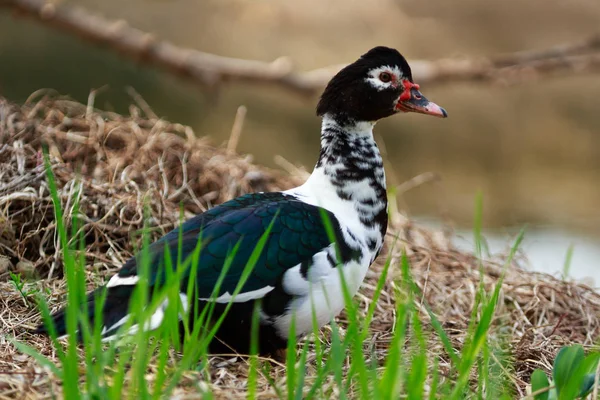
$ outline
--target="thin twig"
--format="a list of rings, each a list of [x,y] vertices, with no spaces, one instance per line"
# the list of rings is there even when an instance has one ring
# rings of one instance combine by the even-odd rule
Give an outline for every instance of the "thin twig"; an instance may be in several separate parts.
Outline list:
[[[128,86],[126,89],[127,92],[132,98],[144,113],[149,120],[158,120],[158,116],[157,116],[149,105],[141,95],[132,87]]]
[[[432,182],[439,181],[441,178],[439,174],[432,172],[425,172],[414,177],[404,182],[396,187],[398,193],[403,193],[427,183]]]
[[[238,107],[235,117],[230,136],[229,140],[227,144],[227,151],[230,153],[235,153],[241,134],[247,111],[246,107],[242,105]]]
[[[560,316],[558,321],[554,327],[553,329],[548,336],[549,337],[553,336],[561,324],[563,320],[566,316],[566,314],[564,314]]]

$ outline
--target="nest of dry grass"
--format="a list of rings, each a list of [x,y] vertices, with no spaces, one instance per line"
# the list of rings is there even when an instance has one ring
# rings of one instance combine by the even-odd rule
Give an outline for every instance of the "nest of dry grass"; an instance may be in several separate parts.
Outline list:
[[[37,348],[49,357],[55,357],[47,339],[31,335],[26,331],[39,321],[35,306],[8,281],[9,271],[36,278],[25,286],[24,291],[46,290],[54,307],[61,303],[65,290],[51,199],[43,167],[42,144],[48,146],[63,208],[69,216],[76,191],[82,192],[79,215],[86,240],[89,287],[98,285],[131,255],[137,243],[135,232],[142,228],[144,204],[148,207],[156,238],[172,228],[180,218],[180,204],[187,216],[246,192],[279,190],[299,184],[300,178],[253,165],[250,159],[210,144],[187,127],[156,118],[150,110],[132,106],[129,117],[105,112],[65,99],[41,94],[20,107],[0,98],[0,320],[0,399],[22,393],[25,398],[41,398],[60,392],[60,386],[29,357],[19,353],[6,339],[15,337]],[[508,269],[491,334],[502,340],[513,363],[509,376],[518,394],[522,395],[532,369],[541,367],[549,369],[554,355],[562,345],[574,342],[592,346],[600,331],[600,294],[585,285],[561,281],[545,274],[527,272],[515,261]],[[413,277],[425,295],[417,303],[425,325],[429,321],[423,303],[431,305],[458,348],[462,346],[481,277],[477,257],[454,249],[451,235],[421,229],[400,215],[394,215],[388,245],[397,236],[410,256]],[[377,306],[371,335],[365,346],[369,353],[384,360],[394,325],[394,276],[398,271],[393,271]],[[248,367],[244,361],[231,363],[215,357],[212,363],[212,388],[216,395],[225,398],[244,397]],[[484,262],[483,283],[489,291],[500,277],[502,257]],[[379,263],[370,272],[358,297],[365,307],[369,302],[381,269]],[[176,391],[180,395],[193,394],[197,386],[187,384],[200,378],[191,371]],[[441,372],[448,369],[439,341],[432,337],[430,351],[440,357]],[[276,397],[266,380],[261,380],[261,397]],[[272,372],[274,381],[285,380],[284,367],[276,367]],[[314,371],[314,356],[308,355],[307,380]],[[345,315],[338,318],[343,328]],[[151,366],[147,377],[152,382]],[[322,332],[327,338],[328,327]]]
[[[135,242],[129,235],[143,227],[144,204],[149,212],[150,225],[155,228],[155,237],[163,235],[179,221],[181,204],[187,217],[205,210],[212,205],[248,192],[276,190],[294,185],[296,179],[252,164],[249,157],[241,157],[226,149],[212,147],[206,139],[196,137],[190,128],[155,118],[142,118],[140,110],[132,105],[130,117],[103,112],[69,100],[44,96],[38,101],[30,100],[21,108],[0,99],[0,250],[5,257],[3,273],[15,266],[17,270],[44,277],[59,276],[57,243],[54,227],[54,215],[43,164],[42,144],[48,147],[63,207],[68,218],[77,189],[81,192],[79,217],[83,220],[89,263],[104,263],[108,268],[117,267],[131,255]]]

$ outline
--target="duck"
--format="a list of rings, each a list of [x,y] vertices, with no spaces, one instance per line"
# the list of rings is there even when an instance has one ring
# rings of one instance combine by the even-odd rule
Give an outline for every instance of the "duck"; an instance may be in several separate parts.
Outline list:
[[[391,116],[410,112],[445,118],[448,112],[424,96],[415,82],[408,61],[395,49],[378,45],[339,71],[327,84],[316,107],[316,115],[321,117],[320,152],[314,169],[303,185],[285,191],[252,193],[227,201],[191,218],[149,246],[147,253],[149,297],[166,283],[166,257],[171,257],[172,266],[179,260],[191,260],[183,272],[179,292],[183,310],[176,319],[191,318],[192,311],[212,306],[211,323],[223,320],[207,349],[214,354],[249,354],[254,311],[258,310],[258,354],[276,359],[284,359],[289,335],[300,338],[314,331],[314,321],[321,327],[328,323],[345,308],[344,289],[352,296],[357,293],[369,269],[381,251],[388,224],[388,206],[383,159],[374,138],[373,129],[377,121]],[[105,285],[87,295],[87,310],[92,327],[96,318],[101,317],[102,336],[106,340],[137,332],[140,326],[134,324],[124,331],[131,314],[129,302],[140,279],[140,254],[127,260]],[[154,330],[166,321],[165,314],[169,309],[165,298],[141,329]],[[66,311],[62,309],[50,317],[59,337],[66,334]],[[98,316],[95,303],[101,291],[106,291],[105,302]],[[249,274],[244,275],[245,266],[253,256],[255,263]],[[41,323],[35,333],[48,334],[49,327]],[[201,238],[201,250],[194,260],[192,254]],[[187,288],[190,280],[195,287],[190,300]],[[253,253],[261,239],[263,245],[258,256]]]

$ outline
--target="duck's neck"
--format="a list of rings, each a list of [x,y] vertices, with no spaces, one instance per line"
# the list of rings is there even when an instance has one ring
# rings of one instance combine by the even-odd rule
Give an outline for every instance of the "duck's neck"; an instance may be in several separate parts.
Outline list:
[[[321,139],[321,147],[319,159],[313,172],[306,183],[320,188],[329,195],[338,197],[337,202],[351,205],[364,229],[368,231],[366,238],[368,247],[372,250],[378,251],[382,245],[388,222],[386,184],[382,158],[373,136],[374,122],[357,122],[343,125],[337,122],[335,118],[325,115],[322,122]]]

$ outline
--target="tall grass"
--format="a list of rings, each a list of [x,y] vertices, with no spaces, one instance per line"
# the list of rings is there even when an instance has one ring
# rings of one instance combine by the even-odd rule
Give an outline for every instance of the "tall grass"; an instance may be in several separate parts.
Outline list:
[[[432,330],[425,329],[414,300],[423,298],[419,288],[412,280],[409,259],[403,255],[399,263],[393,263],[391,256],[386,260],[367,311],[362,313],[348,291],[344,290],[348,323],[343,330],[335,321],[331,322],[329,346],[315,339],[311,376],[307,376],[308,341],[298,342],[292,334],[288,343],[285,387],[280,387],[270,376],[270,363],[257,357],[258,312],[253,313],[251,352],[248,360],[247,395],[250,399],[258,398],[259,379],[267,379],[279,397],[290,399],[336,398],[387,399],[406,397],[410,399],[435,398],[510,398],[513,390],[497,376],[506,370],[502,356],[492,356],[503,352],[489,336],[502,284],[502,276],[490,293],[482,285],[478,290],[467,337],[461,349],[454,348],[449,336],[429,306],[425,304]],[[130,305],[132,317],[119,330],[124,333],[135,325],[144,326],[152,314],[167,300],[164,324],[152,332],[140,329],[118,341],[101,342],[101,320],[90,324],[85,306],[84,260],[82,255],[83,241],[77,214],[77,200],[72,207],[71,233],[67,231],[55,182],[46,157],[47,177],[54,204],[67,284],[67,327],[68,337],[66,345],[58,341],[56,331],[50,321],[49,308],[43,296],[38,297],[39,307],[57,353],[58,363],[53,362],[25,343],[15,342],[19,350],[32,356],[42,365],[47,367],[62,384],[65,398],[138,399],[169,398],[188,370],[201,371],[208,384],[197,388],[207,398],[211,398],[209,366],[207,359],[208,346],[225,316],[214,316],[214,307],[207,307],[194,315],[195,324],[191,325],[184,319],[182,336],[179,330],[179,317],[186,310],[194,310],[191,304],[181,304],[179,289],[186,286],[189,302],[197,292],[193,278],[185,282],[186,273],[195,275],[202,248],[201,239],[191,257],[184,259],[179,246],[176,266],[172,264],[171,254],[165,249],[165,283],[149,297],[150,261],[148,234],[144,232],[138,260],[140,279]],[[385,359],[381,363],[369,346],[370,326],[374,318],[376,304],[389,277],[390,269],[398,268],[400,273],[395,286],[396,322]],[[232,297],[240,293],[268,239],[270,226],[258,243],[246,265]],[[235,246],[224,264],[222,273],[215,286],[212,296],[217,296],[237,250]],[[475,229],[477,254],[481,256],[481,201],[477,208]],[[522,231],[517,238],[506,261],[508,266],[523,237]],[[432,353],[428,344],[433,341],[441,342],[443,354]],[[451,367],[442,375],[437,368],[441,359],[448,359]],[[151,364],[156,372],[152,386],[148,385],[145,378]],[[106,297],[106,292],[97,298],[96,311],[98,316]],[[315,322],[313,335],[318,338],[321,334]],[[77,341],[77,329],[81,329],[81,345]],[[178,357],[172,358],[171,349],[178,349]],[[324,222],[331,235],[331,224],[325,218]],[[289,332],[295,330],[293,321]]]

